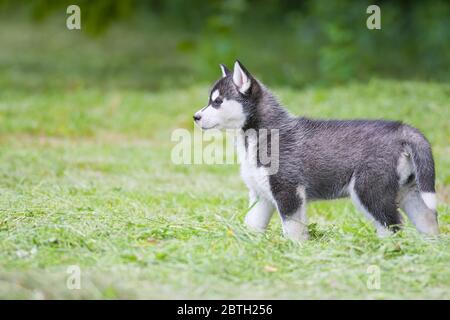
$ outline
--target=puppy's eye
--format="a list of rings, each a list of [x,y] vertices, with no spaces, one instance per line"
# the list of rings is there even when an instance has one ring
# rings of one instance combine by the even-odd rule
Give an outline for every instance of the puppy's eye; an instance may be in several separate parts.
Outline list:
[[[216,107],[218,107],[222,104],[223,100],[219,97],[217,98],[213,101],[213,105]]]

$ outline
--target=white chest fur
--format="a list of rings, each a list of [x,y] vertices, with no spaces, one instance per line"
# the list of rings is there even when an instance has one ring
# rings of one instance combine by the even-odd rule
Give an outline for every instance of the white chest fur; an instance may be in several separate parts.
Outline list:
[[[245,138],[244,134],[239,134],[237,138],[237,152],[241,166],[241,175],[245,183],[252,193],[257,197],[262,197],[272,202],[273,202],[273,198],[270,187],[269,180],[268,170],[262,166],[258,167],[257,162],[257,138],[253,136],[247,136],[247,149],[245,145]]]

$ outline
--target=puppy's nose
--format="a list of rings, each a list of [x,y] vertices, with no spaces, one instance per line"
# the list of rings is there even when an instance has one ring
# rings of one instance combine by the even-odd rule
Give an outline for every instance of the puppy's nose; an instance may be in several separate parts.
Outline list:
[[[193,117],[194,121],[199,121],[201,119],[201,115],[200,115],[196,113]]]

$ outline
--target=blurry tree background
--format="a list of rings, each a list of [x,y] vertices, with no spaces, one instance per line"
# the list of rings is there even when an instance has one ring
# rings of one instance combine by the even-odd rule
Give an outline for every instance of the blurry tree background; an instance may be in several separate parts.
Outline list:
[[[69,4],[77,4],[81,7],[82,28],[76,41],[97,41],[101,47],[104,38],[115,37],[115,44],[121,55],[129,58],[114,62],[98,61],[104,67],[107,75],[134,70],[130,77],[137,76],[141,79],[140,86],[154,89],[173,85],[186,85],[196,81],[210,81],[218,76],[218,63],[231,64],[237,57],[267,83],[300,87],[312,84],[338,84],[343,82],[365,80],[373,77],[405,79],[448,81],[450,76],[450,4],[448,0],[425,1],[415,0],[388,1],[308,0],[298,1],[214,0],[210,1],[194,0],[100,0],[96,1],[82,0],[56,1],[46,0],[24,1],[0,0],[1,16],[18,15],[36,24],[36,28],[50,21],[56,21],[64,32],[66,9]],[[381,7],[381,30],[368,30],[366,26],[367,8],[371,3]],[[135,40],[140,44],[135,44],[126,36],[121,37],[114,33],[114,28],[119,29],[127,28],[144,36]]]

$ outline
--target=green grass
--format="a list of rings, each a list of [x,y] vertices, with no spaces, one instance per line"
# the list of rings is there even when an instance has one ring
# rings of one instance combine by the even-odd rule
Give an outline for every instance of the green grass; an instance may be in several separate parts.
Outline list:
[[[191,115],[206,102],[208,83],[155,91],[133,85],[132,75],[115,73],[114,77],[96,85],[105,61],[126,65],[122,57],[107,58],[105,40],[94,41],[80,38],[80,55],[95,51],[96,59],[76,59],[64,50],[65,62],[59,59],[58,48],[20,40],[7,32],[5,24],[1,42],[9,44],[0,50],[0,83],[2,87],[0,93],[0,298],[363,298],[450,298],[450,127],[450,88],[449,84],[379,80],[339,87],[296,90],[280,87],[273,89],[293,113],[322,118],[377,118],[400,119],[421,129],[432,143],[436,162],[441,234],[437,240],[420,237],[407,223],[405,230],[388,239],[378,239],[372,227],[347,200],[312,203],[308,209],[312,239],[302,244],[294,244],[282,238],[279,218],[274,218],[266,235],[256,235],[248,232],[243,225],[247,201],[247,191],[240,179],[236,165],[174,165],[170,159],[172,131],[177,128],[193,130]],[[81,290],[68,290],[66,268],[77,264],[81,269]],[[381,274],[381,288],[373,291],[367,287],[370,265],[379,266]],[[63,70],[77,70],[77,66],[90,72],[76,74],[74,82]],[[26,32],[38,34],[40,29],[16,24]],[[62,47],[72,40],[60,36],[58,44]],[[23,65],[27,62],[40,68],[28,70]],[[158,74],[148,74],[155,82]]]

